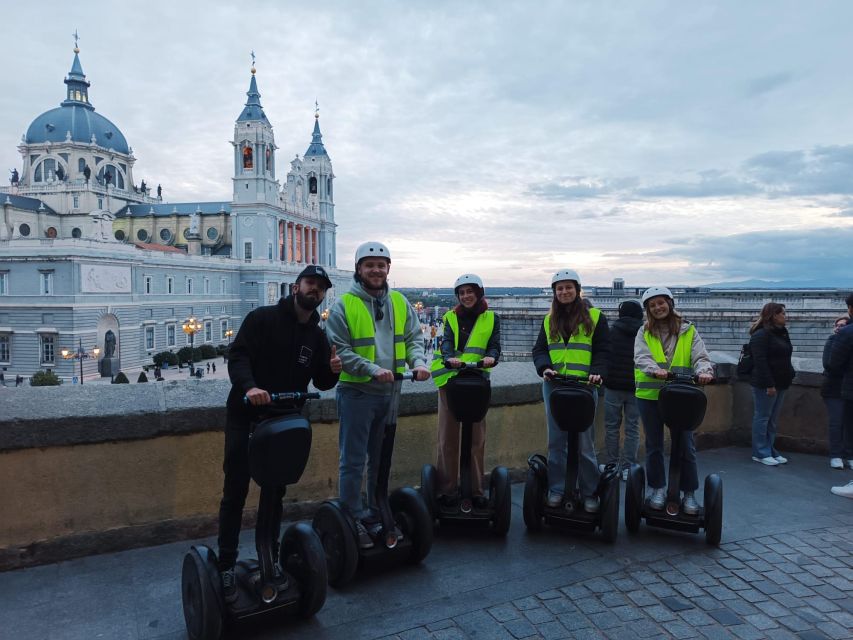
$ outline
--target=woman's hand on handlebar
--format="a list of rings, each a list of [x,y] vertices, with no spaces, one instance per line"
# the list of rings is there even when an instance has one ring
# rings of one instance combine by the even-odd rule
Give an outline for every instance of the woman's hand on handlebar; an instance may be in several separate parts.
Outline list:
[[[668,378],[669,372],[666,370],[662,369],[658,369],[653,372],[653,376],[659,379],[663,379],[664,380]]]
[[[714,376],[712,374],[704,373],[698,375],[698,382],[703,385],[711,383],[714,379]]]
[[[601,384],[602,382],[602,376],[597,374],[591,374],[589,377],[589,382],[593,384]]]
[[[394,382],[394,375],[392,371],[385,369],[381,368],[373,374],[373,378],[379,382],[392,383]]]
[[[494,366],[496,362],[494,358],[487,356],[485,357],[484,357],[482,361],[484,369],[485,368],[490,368]]]
[[[245,395],[251,405],[255,406],[259,406],[271,404],[271,398],[268,392],[259,388],[255,387],[247,391]]]
[[[445,362],[449,367],[454,369],[461,368],[463,364],[462,360],[458,358],[448,358]]]
[[[419,381],[423,381],[428,380],[431,376],[430,370],[423,366],[419,366],[412,369],[414,376],[415,380]]]
[[[557,373],[556,371],[550,368],[545,368],[542,373],[543,377],[544,378],[548,380],[551,380]]]

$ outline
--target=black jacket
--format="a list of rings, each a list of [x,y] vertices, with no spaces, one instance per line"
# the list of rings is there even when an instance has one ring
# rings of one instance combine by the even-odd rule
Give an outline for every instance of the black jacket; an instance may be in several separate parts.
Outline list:
[[[643,323],[642,318],[624,317],[619,317],[610,329],[610,353],[607,370],[607,376],[604,381],[605,387],[616,390],[635,391],[634,372],[634,344],[636,336]]]
[[[758,329],[750,338],[750,344],[754,365],[751,377],[751,385],[757,388],[766,389],[772,387],[779,389],[789,389],[795,375],[791,360],[793,349],[787,329],[783,327],[775,327],[769,330],[762,328]]]
[[[847,401],[853,401],[853,325],[848,325],[839,331],[835,336],[827,364],[828,371],[837,376],[843,376],[841,386],[841,397]]]
[[[602,312],[592,337],[592,353],[590,375],[599,375],[606,379],[608,369],[607,366],[610,350],[609,329],[606,317]],[[548,348],[548,343],[543,321],[540,325],[540,331],[533,349],[533,360],[538,375],[542,376],[542,372],[547,368],[553,367]]]
[[[843,374],[835,374],[829,370],[830,355],[837,335],[832,333],[827,339],[824,347],[822,359],[824,370],[824,381],[821,388],[821,396],[828,398],[840,398],[842,384]]]
[[[242,398],[249,389],[257,387],[269,392],[306,391],[309,382],[322,391],[335,387],[339,377],[330,370],[330,348],[324,331],[318,326],[319,316],[315,310],[306,324],[299,324],[295,313],[293,296],[287,296],[274,305],[256,308],[246,316],[229,350],[228,369],[232,387],[227,400],[227,410],[232,419],[248,422],[259,415],[261,409],[245,405]]]

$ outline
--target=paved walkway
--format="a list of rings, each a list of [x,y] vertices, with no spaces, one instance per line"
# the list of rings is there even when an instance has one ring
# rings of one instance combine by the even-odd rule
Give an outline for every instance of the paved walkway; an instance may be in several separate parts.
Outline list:
[[[853,501],[831,495],[828,487],[848,482],[852,472],[831,470],[825,457],[792,454],[788,465],[774,469],[749,462],[749,450],[729,448],[699,452],[700,474],[718,471],[724,478],[725,498],[723,545],[718,549],[705,546],[704,537],[642,527],[638,535],[630,537],[622,526],[616,543],[608,546],[595,536],[575,536],[552,530],[527,535],[521,516],[521,485],[514,486],[513,525],[505,541],[465,530],[440,530],[432,552],[421,566],[360,577],[341,591],[330,590],[326,605],[313,620],[281,624],[234,635],[242,638],[344,640],[367,638],[418,640],[557,638],[853,638]],[[191,543],[186,542],[99,556],[0,574],[0,636],[20,640],[49,638],[176,639],[185,637],[179,587],[181,559]],[[243,531],[242,552],[248,556],[253,548],[252,531]]]

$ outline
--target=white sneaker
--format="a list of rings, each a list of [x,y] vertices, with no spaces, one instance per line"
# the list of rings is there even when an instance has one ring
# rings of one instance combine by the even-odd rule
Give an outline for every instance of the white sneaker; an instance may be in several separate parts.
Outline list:
[[[598,512],[600,503],[598,496],[589,496],[584,499],[584,510],[588,513],[594,514]]]
[[[606,465],[604,464],[599,464],[598,466],[600,474],[601,473],[603,473]]]
[[[698,504],[695,499],[694,492],[692,491],[685,491],[684,496],[682,502],[682,510],[685,514],[690,515],[697,515],[699,508]]]
[[[853,498],[853,481],[849,481],[846,485],[840,486],[835,486],[831,488],[831,493],[844,497]]]
[[[551,508],[556,508],[561,506],[563,498],[563,495],[553,491],[549,491],[546,502],[547,506]]]
[[[621,477],[623,482],[627,482],[628,475],[628,471],[630,471],[626,468],[622,470]]]
[[[842,459],[840,458],[831,458],[830,463],[831,468],[836,469],[843,469],[844,467],[844,463]]]
[[[849,460],[848,461],[848,465],[849,469],[853,470],[853,459]]]
[[[653,489],[649,500],[649,505],[651,509],[658,510],[663,510],[666,500],[666,488],[659,488]]]
[[[779,463],[776,458],[769,456],[764,458],[760,458],[753,456],[751,460],[770,466],[776,466],[781,463]]]
[[[780,455],[778,455],[774,457],[778,464],[786,464],[788,461],[788,459]]]

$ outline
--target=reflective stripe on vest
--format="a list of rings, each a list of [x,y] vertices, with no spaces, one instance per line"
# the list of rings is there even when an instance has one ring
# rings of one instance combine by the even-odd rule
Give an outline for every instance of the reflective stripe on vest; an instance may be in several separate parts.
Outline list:
[[[494,312],[489,310],[482,313],[478,316],[464,349],[459,352],[459,330],[458,319],[454,311],[450,310],[444,315],[443,322],[449,323],[454,335],[454,352],[452,356],[460,359],[464,362],[475,363],[483,359],[494,328]],[[434,353],[431,368],[431,375],[437,387],[443,387],[450,379],[458,374],[458,370],[445,368],[443,362],[443,355],[438,351]],[[490,369],[480,369],[488,377]]]
[[[376,354],[375,341],[375,327],[374,320],[366,302],[354,294],[347,293],[342,296],[347,324],[351,339],[350,343],[353,351],[360,356],[375,363]],[[389,296],[392,304],[394,324],[394,353],[395,357],[394,370],[400,373],[404,372],[407,354],[404,333],[407,317],[407,303],[405,297],[397,291],[390,291]],[[358,376],[342,371],[340,375],[340,381],[349,382],[365,383],[371,380],[371,376]]]
[[[676,373],[694,373],[691,365],[692,357],[692,345],[695,327],[691,325],[686,332],[680,334],[673,354],[672,361],[668,362],[660,339],[644,330],[644,338],[654,359],[659,368]],[[636,389],[635,394],[638,399],[657,400],[664,381],[635,368],[635,383]]]
[[[555,336],[550,335],[550,313],[546,315],[543,324],[548,341],[549,356],[554,370],[563,375],[589,376],[591,370],[592,348],[592,337],[601,315],[600,310],[592,307],[589,311],[593,324],[592,332],[587,333],[583,325],[579,326],[575,334],[565,343],[559,335]]]

